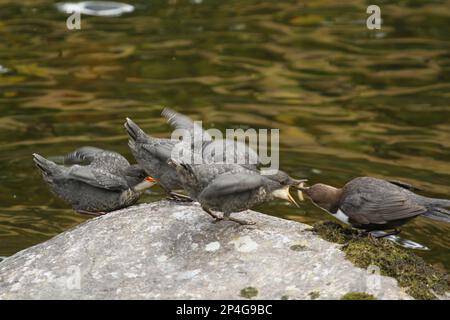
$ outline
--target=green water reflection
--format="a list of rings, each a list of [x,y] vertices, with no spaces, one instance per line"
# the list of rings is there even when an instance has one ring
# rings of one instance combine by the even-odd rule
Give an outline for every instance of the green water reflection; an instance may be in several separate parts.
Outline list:
[[[327,0],[305,1],[227,1],[205,0],[199,4],[188,1],[133,1],[135,12],[116,18],[82,17],[82,30],[68,31],[65,26],[66,16],[56,11],[51,1],[0,1],[0,64],[11,71],[0,74],[0,256],[8,255],[45,240],[85,220],[50,194],[31,161],[31,154],[58,155],[87,144],[116,150],[131,158],[122,124],[126,116],[133,118],[148,132],[158,136],[168,136],[170,129],[159,115],[163,105],[175,108],[220,129],[231,127],[280,128],[282,168],[294,176],[339,186],[353,177],[365,175],[403,180],[424,189],[429,196],[450,197],[450,38],[450,1],[380,1],[383,23],[382,30],[368,30],[365,25],[367,1],[353,0],[343,2]],[[424,244],[433,250],[421,254],[431,262],[450,269],[450,226],[420,218],[404,227],[403,236]],[[257,209],[267,213],[307,223],[330,219],[307,201],[300,210],[279,201]],[[145,201],[160,199],[164,195],[156,189]]]

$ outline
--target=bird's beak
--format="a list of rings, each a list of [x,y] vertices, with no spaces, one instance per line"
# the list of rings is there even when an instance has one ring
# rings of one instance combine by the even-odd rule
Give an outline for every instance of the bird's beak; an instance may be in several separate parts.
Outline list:
[[[157,181],[153,178],[149,176],[148,176],[141,182],[134,187],[134,190],[138,192],[141,192],[151,187],[157,183]]]
[[[297,194],[300,201],[304,201],[304,197],[302,191],[306,189],[304,186],[304,183],[308,181],[307,179],[300,179],[302,180],[292,179],[294,180],[294,184],[291,186],[296,189],[297,189]]]
[[[291,195],[289,192],[289,186],[286,186],[285,188],[279,189],[273,191],[272,194],[274,197],[289,201],[298,207],[300,207],[299,206],[295,200]]]
[[[303,195],[303,191],[308,191],[309,187],[305,187],[304,182],[301,182],[301,184],[300,182],[296,188],[297,188],[297,194],[298,198],[302,201],[305,201],[305,197]]]

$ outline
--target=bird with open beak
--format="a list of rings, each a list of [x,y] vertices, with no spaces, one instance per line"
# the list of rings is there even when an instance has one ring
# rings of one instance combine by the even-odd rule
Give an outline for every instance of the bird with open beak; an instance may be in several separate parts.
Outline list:
[[[170,160],[170,165],[174,166],[179,176],[183,186],[190,196],[201,204],[202,208],[216,220],[230,220],[244,225],[254,223],[231,217],[231,213],[243,211],[276,198],[286,200],[298,206],[296,202],[289,192],[289,186],[301,186],[305,180],[297,180],[292,178],[286,173],[280,170],[276,174],[268,175],[262,175],[259,171],[246,168],[236,164],[209,164],[191,165],[173,160]],[[216,211],[224,213],[222,218],[212,212]]]
[[[118,153],[91,147],[82,147],[63,157],[63,165],[57,164],[37,154],[33,154],[33,159],[36,165],[41,171],[44,179],[48,184],[52,192],[65,201],[71,204],[75,211],[85,214],[94,215],[99,215],[129,206],[136,203],[141,194],[156,183],[155,179],[146,175],[145,171],[139,165],[130,165],[128,161]]]
[[[418,195],[411,191],[416,189],[408,184],[397,181],[389,181],[368,177],[359,177],[348,182],[341,189],[320,183],[309,187],[302,186],[298,189],[304,192],[312,201],[315,205],[327,212],[342,222],[355,228],[368,231],[383,230],[394,230],[382,236],[386,236],[399,233],[398,228],[410,220],[419,216],[424,216],[439,221],[450,222],[450,211],[445,208],[450,208],[450,200],[430,198]]]

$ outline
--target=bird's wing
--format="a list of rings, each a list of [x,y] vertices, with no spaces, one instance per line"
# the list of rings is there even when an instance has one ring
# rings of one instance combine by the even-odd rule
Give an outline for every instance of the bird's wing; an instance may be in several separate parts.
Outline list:
[[[194,133],[199,133],[203,134],[203,140],[211,140],[211,136],[193,121],[188,117],[177,112],[169,108],[165,108],[162,112],[162,116],[166,118],[168,123],[175,129],[183,129],[188,131],[191,136],[195,138],[202,139],[202,137],[194,137]]]
[[[129,188],[126,179],[120,176],[111,173],[104,169],[100,168],[94,168],[87,166],[73,165],[68,171],[68,176],[69,178],[83,182],[95,187],[112,190],[124,190]]]
[[[225,140],[214,140],[204,146],[202,153],[204,158],[207,163],[218,163],[223,162],[230,163],[234,163],[242,165],[253,165],[255,168],[260,162],[257,154],[250,146],[240,141],[231,140],[230,138]]]
[[[68,165],[73,164],[89,163],[93,161],[95,157],[98,153],[104,152],[104,150],[94,147],[86,146],[78,149],[64,156],[64,164]]]
[[[426,212],[426,208],[418,204],[412,200],[405,194],[399,192],[390,194],[382,193],[360,193],[347,196],[340,206],[343,212],[351,219],[359,223],[366,224],[370,223],[377,224],[382,224],[390,221],[411,218]]]
[[[213,197],[217,195],[223,196],[224,195],[237,194],[245,192],[256,189],[262,186],[265,178],[263,176],[255,174],[238,173],[236,174],[223,174],[218,177],[211,182],[202,192],[201,197]]]
[[[408,190],[413,191],[420,191],[422,190],[408,183],[402,181],[394,180],[388,180],[388,182],[395,185]]]
[[[155,139],[154,143],[143,144],[142,149],[148,153],[153,157],[157,158],[162,161],[167,161],[171,156],[172,150],[176,142],[171,140],[165,139],[162,141],[164,139],[158,139],[158,143]]]

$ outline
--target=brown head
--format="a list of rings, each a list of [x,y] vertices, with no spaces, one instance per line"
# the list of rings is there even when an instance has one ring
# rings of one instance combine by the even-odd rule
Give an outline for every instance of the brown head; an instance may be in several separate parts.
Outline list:
[[[338,208],[340,198],[342,190],[331,186],[319,183],[314,185],[310,187],[302,187],[298,189],[302,191],[307,194],[310,199],[318,206],[330,212],[334,213]]]

